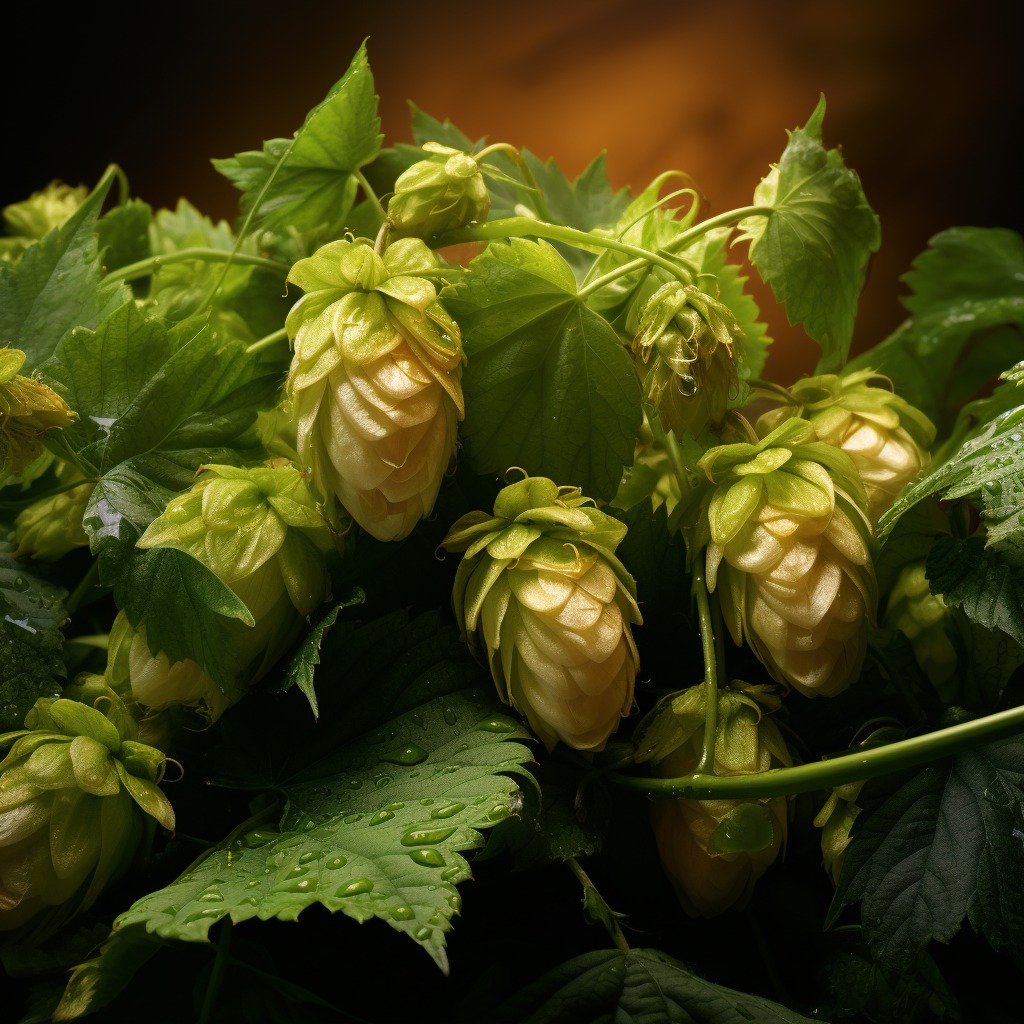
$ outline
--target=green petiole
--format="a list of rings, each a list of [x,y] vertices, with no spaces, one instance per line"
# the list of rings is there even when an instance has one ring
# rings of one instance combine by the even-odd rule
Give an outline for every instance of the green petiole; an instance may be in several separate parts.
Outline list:
[[[236,263],[258,266],[286,277],[290,269],[288,265],[258,255],[236,253],[204,247],[190,247],[166,254],[152,256],[112,271],[106,275],[106,280],[118,280],[129,281],[148,276],[162,266],[180,262],[199,260],[210,262]]]

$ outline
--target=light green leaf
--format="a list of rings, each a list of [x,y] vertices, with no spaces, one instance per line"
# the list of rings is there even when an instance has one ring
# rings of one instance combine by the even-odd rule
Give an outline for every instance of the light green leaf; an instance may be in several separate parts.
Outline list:
[[[608,322],[577,300],[575,280],[570,266],[546,243],[515,239],[511,245],[493,244],[473,262],[462,282],[446,296],[449,309],[461,326],[468,365],[462,382],[467,404],[464,438],[471,463],[479,473],[502,472],[514,465],[564,484],[580,486],[589,497],[609,499],[615,494],[624,466],[632,462],[634,441],[641,422],[640,387],[628,356]]]
[[[29,247],[16,264],[0,261],[0,338],[4,344],[26,351],[26,360],[21,372],[27,375],[48,358],[61,338],[72,328],[80,325],[95,326],[111,308],[125,300],[122,286],[102,283],[96,231],[97,219],[113,179],[112,174],[100,184],[65,224],[51,232],[37,244]]]
[[[359,49],[344,76],[334,85],[323,102],[312,109],[292,140],[277,139],[266,142],[263,150],[243,153],[229,159],[215,160],[213,165],[242,191],[242,212],[252,217],[251,227],[263,227],[279,233],[321,231],[328,237],[338,237],[352,208],[357,186],[351,174],[374,159],[379,151],[381,139],[376,95],[364,45]]]
[[[292,920],[314,902],[363,922],[377,917],[423,946],[446,972],[445,935],[461,902],[455,884],[470,877],[469,865],[461,853],[482,844],[481,831],[505,819],[519,804],[518,786],[506,773],[517,773],[532,756],[528,748],[509,740],[526,734],[520,725],[494,711],[492,698],[476,690],[435,698],[345,746],[331,761],[310,771],[306,780],[283,787],[289,803],[279,832],[253,831],[210,855],[170,885],[139,900],[115,922],[115,930],[140,924],[161,937],[204,942],[211,925],[228,916],[235,923],[253,918]]]
[[[11,543],[0,539],[0,675],[0,733],[22,728],[25,715],[39,697],[58,696],[62,689],[58,679],[66,675],[62,654],[64,638],[60,628],[67,619],[63,604],[66,591],[51,584],[37,575],[34,569],[13,558]]]
[[[740,225],[750,243],[750,259],[786,310],[790,323],[803,323],[808,334],[820,344],[823,353],[816,372],[838,372],[845,362],[852,336],[858,297],[862,287],[869,256],[880,247],[879,221],[868,204],[855,173],[846,167],[838,149],[826,150],[822,143],[822,124],[826,104],[823,96],[805,126],[789,133],[789,141],[780,161],[755,190],[754,204],[772,207],[769,215],[748,218]]]

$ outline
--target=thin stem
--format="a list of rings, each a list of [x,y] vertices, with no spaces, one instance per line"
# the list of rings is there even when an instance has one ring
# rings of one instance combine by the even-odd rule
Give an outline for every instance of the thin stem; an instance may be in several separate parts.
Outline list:
[[[951,755],[982,740],[989,742],[1024,731],[1024,706],[1022,706],[879,747],[847,754],[808,764],[740,776],[713,776],[699,773],[675,779],[648,778],[610,773],[606,778],[618,785],[641,792],[652,798],[732,799],[782,796],[825,789],[910,768]]]
[[[715,775],[715,750],[717,734],[718,688],[718,661],[708,593],[701,556],[699,555],[694,561],[692,572],[692,590],[696,603],[703,651],[704,669],[705,724],[701,758],[696,770],[697,774]]]
[[[228,263],[233,261],[241,264],[258,266],[286,276],[290,269],[288,265],[254,254],[238,254],[205,247],[190,247],[170,253],[153,256],[117,269],[107,274],[105,280],[120,280],[129,281],[148,276],[160,267],[178,262],[197,260]]]
[[[65,611],[68,615],[72,615],[79,607],[90,591],[98,586],[99,572],[98,560],[94,560],[90,567],[64,605]]]
[[[386,213],[376,193],[366,178],[362,171],[357,169],[352,172],[353,176],[365,193],[372,206],[374,206],[382,221],[386,219]]]
[[[228,955],[233,927],[230,920],[224,920],[221,925],[214,962],[207,986],[203,1004],[197,1024],[208,1024],[213,1018],[213,1012],[228,963]]]
[[[616,916],[575,857],[568,857],[565,862],[582,886],[584,890],[584,907],[590,909],[591,901],[596,901],[598,911],[597,915],[608,932],[615,946],[624,953],[630,953],[630,947],[618,923]]]
[[[283,327],[259,339],[251,344],[246,349],[246,354],[251,354],[271,347],[282,340],[287,339],[288,336],[286,327]]]
[[[19,510],[30,504],[36,503],[89,484],[97,483],[97,478],[88,478],[84,480],[77,480],[54,488],[42,493],[25,493],[25,497],[21,500],[15,501],[0,501],[0,511]]]

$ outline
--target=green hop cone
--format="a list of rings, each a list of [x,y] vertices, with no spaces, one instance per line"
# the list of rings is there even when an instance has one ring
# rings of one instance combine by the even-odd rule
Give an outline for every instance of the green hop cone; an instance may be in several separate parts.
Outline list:
[[[788,806],[785,796],[762,800],[655,800],[652,810],[654,830],[661,862],[687,915],[709,918],[747,903],[757,881],[784,850],[787,834]],[[792,764],[784,739],[753,696],[761,691],[749,686],[744,693],[730,688],[719,692],[714,765],[714,773],[721,776],[752,774]],[[705,688],[700,684],[685,691],[649,719],[651,727],[641,730],[638,760],[655,759],[655,774],[669,779],[693,775],[702,759],[705,729]]]
[[[822,375],[803,379],[789,389],[792,402],[762,414],[757,424],[758,434],[764,435],[792,416],[802,418],[811,423],[819,440],[842,449],[850,456],[865,485],[868,515],[873,524],[891,506],[901,489],[917,475],[929,460],[929,448],[935,438],[935,427],[925,415],[889,389],[874,382],[886,381],[871,369],[842,375]]]
[[[43,436],[48,430],[69,426],[78,416],[59,395],[42,383],[18,373],[25,361],[25,353],[19,349],[3,348],[0,352],[0,479],[7,475],[19,475],[43,452]]]
[[[952,703],[956,700],[959,688],[955,675],[958,664],[958,657],[951,637],[952,613],[941,597],[930,590],[924,563],[914,563],[903,568],[890,592],[883,623],[888,628],[898,630],[908,638],[918,663],[945,703]]]
[[[821,844],[824,870],[830,875],[834,885],[838,885],[846,850],[850,842],[852,826],[861,809],[855,802],[863,785],[863,781],[857,781],[833,789],[828,800],[814,820],[814,825],[822,829]]]
[[[86,509],[94,485],[69,463],[60,463],[56,470],[56,479],[68,489],[35,502],[20,512],[15,522],[16,549],[13,554],[17,558],[29,556],[45,561],[55,561],[73,549],[90,543],[82,525]]]
[[[72,187],[58,181],[53,181],[42,190],[34,193],[27,199],[4,207],[3,216],[7,237],[0,238],[0,260],[16,260],[24,249],[70,218],[87,197],[88,191],[85,186]]]
[[[455,448],[458,421],[465,415],[460,380],[463,357],[460,332],[438,299],[434,282],[427,277],[441,267],[441,261],[417,238],[400,239],[379,256],[366,242],[334,241],[294,265],[288,279],[306,292],[289,313],[286,325],[295,350],[286,386],[298,429],[298,456],[324,494],[334,494],[360,526],[381,541],[403,539],[432,508]]]
[[[486,218],[490,205],[490,196],[477,160],[464,152],[434,143],[426,143],[423,148],[432,155],[412,165],[398,177],[386,213],[395,237],[413,235],[429,239]]]
[[[635,582],[613,553],[627,531],[621,523],[594,507],[578,488],[560,487],[547,478],[527,477],[502,489],[495,502],[493,516],[478,511],[464,516],[452,528],[440,546],[465,553],[456,575],[453,602],[458,621],[475,654],[488,664],[501,699],[520,711],[550,751],[559,740],[579,750],[600,750],[632,706],[638,656],[629,624],[642,622],[636,601]]]
[[[269,465],[246,468],[208,464],[189,491],[171,500],[164,512],[151,523],[137,544],[143,548],[168,547],[180,550],[204,564],[246,604],[253,624],[234,619],[229,622],[239,682],[249,684],[262,676],[295,640],[305,618],[329,596],[330,582],[324,556],[334,548],[334,538],[305,476],[291,465],[277,461]],[[171,702],[175,684],[157,687],[146,681],[136,699],[155,707]],[[154,680],[175,670],[159,652],[152,652],[161,668],[151,668]],[[139,663],[143,660],[133,638],[131,646]],[[140,669],[136,668],[131,679],[134,693]],[[238,696],[228,692],[229,702]]]
[[[131,715],[110,713],[121,703],[107,694],[106,713],[71,699],[41,698],[26,717],[25,729],[0,737],[0,745],[11,747],[0,765],[0,930],[16,929],[48,911],[52,917],[40,923],[40,930],[93,904],[103,890],[127,869],[153,819],[169,831],[174,829],[174,812],[159,786],[166,759],[160,751],[137,741]]]
[[[707,427],[716,427],[724,417],[730,401],[738,392],[738,374],[734,341],[741,332],[741,327],[729,307],[694,287],[671,281],[657,290],[646,303],[639,319],[633,350],[641,366],[645,392],[657,410],[664,428],[678,435],[686,431],[697,434]]]
[[[773,678],[809,696],[833,696],[848,687],[858,675],[866,652],[867,630],[875,615],[876,583],[870,548],[871,532],[863,511],[864,489],[851,461],[841,450],[816,440],[814,428],[804,420],[789,419],[757,444],[733,444],[710,449],[697,463],[713,484],[696,539],[707,542],[706,577],[709,590],[718,591],[726,623],[736,644],[746,641]]]

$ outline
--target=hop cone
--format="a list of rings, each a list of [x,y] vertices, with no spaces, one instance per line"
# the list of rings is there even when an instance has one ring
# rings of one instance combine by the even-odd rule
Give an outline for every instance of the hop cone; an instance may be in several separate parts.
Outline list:
[[[814,825],[822,829],[821,842],[823,865],[835,885],[838,885],[846,850],[850,842],[852,826],[861,809],[856,802],[864,781],[857,781],[833,789],[828,800],[814,820]]]
[[[715,486],[707,506],[707,583],[710,590],[718,589],[726,622],[736,644],[746,641],[773,677],[807,695],[835,695],[847,687],[859,674],[866,648],[867,628],[874,615],[876,583],[869,549],[870,529],[862,511],[864,489],[847,455],[832,446],[817,441],[811,424],[792,418],[758,443],[721,446],[708,451],[698,464]]]
[[[600,750],[632,706],[638,658],[629,623],[641,623],[634,581],[613,553],[625,534],[625,526],[593,507],[578,489],[559,487],[547,478],[526,478],[501,490],[495,502],[493,516],[472,512],[454,524],[441,546],[466,553],[456,575],[453,602],[459,622],[477,656],[485,656],[501,699],[521,711],[550,751],[559,740],[579,750]]]
[[[400,175],[395,184],[394,194],[388,205],[387,214],[394,236],[416,235],[422,238],[431,238],[486,218],[490,205],[490,196],[477,161],[466,153],[434,143],[428,143],[424,148],[431,152],[431,156],[414,164]]]
[[[49,909],[57,916],[87,908],[129,865],[152,817],[167,830],[174,827],[174,812],[158,786],[166,759],[161,752],[137,741],[131,716],[120,713],[119,701],[107,695],[108,714],[71,699],[41,698],[26,717],[26,729],[0,737],[0,745],[11,745],[0,766],[0,931],[16,928]]]
[[[328,597],[331,582],[325,566],[325,553],[334,547],[334,539],[305,477],[289,464],[243,468],[209,464],[188,493],[171,500],[163,514],[151,523],[137,544],[141,548],[168,547],[179,549],[204,564],[246,604],[252,623],[231,619],[230,629],[239,680],[249,683],[262,676],[296,638],[304,618]],[[175,667],[156,651],[157,665],[141,669],[144,648],[135,637],[130,644],[136,666],[132,673],[132,687],[138,700],[156,707],[172,702],[177,688],[195,670]],[[201,691],[207,687],[206,681],[192,680]],[[229,703],[237,694],[227,693]]]
[[[73,187],[54,180],[44,189],[34,193],[27,199],[4,207],[3,216],[4,226],[9,237],[0,237],[0,260],[16,261],[27,247],[70,218],[87,197],[88,191],[85,186]]]
[[[746,904],[758,879],[776,859],[786,842],[788,809],[785,796],[764,801],[728,799],[710,800],[684,799],[655,801],[652,812],[655,835],[662,864],[686,913],[693,917],[711,917]],[[719,693],[714,766],[715,774],[725,776],[752,774],[792,763],[786,745],[776,726],[751,697],[729,689]],[[677,697],[656,728],[663,735],[657,745],[655,771],[660,777],[675,778],[693,774],[702,759],[705,728],[705,687],[697,685]]]
[[[840,376],[824,375],[803,379],[791,388],[792,402],[763,414],[757,424],[758,434],[764,435],[790,417],[802,417],[811,423],[819,440],[842,449],[850,456],[865,485],[869,517],[873,523],[891,506],[899,492],[929,461],[929,448],[935,436],[935,427],[925,415],[888,389],[871,383],[882,379],[871,369]]]
[[[17,558],[31,556],[44,561],[54,561],[75,548],[90,543],[82,525],[86,509],[93,487],[74,467],[67,463],[61,463],[56,470],[56,479],[69,488],[49,497],[38,500],[20,512],[15,523],[16,548],[13,554]]]
[[[76,414],[61,397],[44,384],[18,373],[25,360],[25,353],[18,349],[0,348],[0,480],[7,474],[16,475],[22,473],[43,451],[42,437],[48,430],[69,426],[75,419]]]
[[[302,465],[311,468],[314,480],[325,494],[335,494],[354,519],[379,540],[401,540],[432,508],[456,444],[456,423],[465,413],[459,380],[463,358],[459,330],[437,298],[435,286],[427,276],[438,269],[441,261],[418,239],[408,237],[388,247],[382,257],[364,242],[335,241],[293,267],[288,279],[306,292],[288,315],[286,325],[295,349],[287,385],[298,427],[298,452]]]
[[[742,329],[728,306],[692,287],[671,282],[658,289],[647,302],[640,317],[633,349],[642,366],[645,392],[655,407],[666,430],[697,433],[709,426],[714,427],[724,418],[730,399],[737,393],[738,378],[734,340]]]

